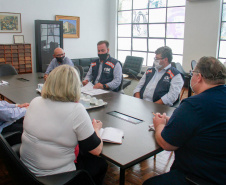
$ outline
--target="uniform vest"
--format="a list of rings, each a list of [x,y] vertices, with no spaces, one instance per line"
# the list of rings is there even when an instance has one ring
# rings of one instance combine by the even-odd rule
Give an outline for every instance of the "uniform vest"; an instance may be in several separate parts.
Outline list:
[[[113,80],[114,76],[113,74],[115,66],[115,65],[119,62],[121,66],[121,63],[119,61],[109,56],[109,58],[103,62],[101,75],[99,81],[99,83],[104,84],[111,82]],[[92,74],[93,78],[92,83],[94,84],[96,79],[98,75],[98,72],[100,63],[99,59],[96,59],[95,61],[91,63],[92,70]],[[116,92],[120,90],[121,84],[117,88],[112,91],[114,91]]]
[[[172,67],[170,67],[165,73],[159,81],[160,82],[158,82],[153,95],[153,102],[157,101],[158,100],[163,96],[169,92],[170,87],[170,83],[174,76],[180,73],[176,68]],[[146,79],[144,84],[142,88],[141,87],[140,96],[142,100],[143,98],[143,94],[145,90],[147,85],[150,81],[154,75],[156,71],[156,69],[154,68],[149,68],[146,72]],[[175,104],[178,100],[175,102],[174,102]]]

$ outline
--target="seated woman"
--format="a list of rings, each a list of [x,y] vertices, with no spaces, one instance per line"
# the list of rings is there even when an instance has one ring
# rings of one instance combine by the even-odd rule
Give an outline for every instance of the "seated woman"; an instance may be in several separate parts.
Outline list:
[[[82,104],[78,103],[80,96],[80,86],[81,82],[77,71],[72,67],[68,65],[63,65],[56,68],[51,72],[44,85],[41,93],[41,97],[37,97],[32,100],[26,114],[24,119],[22,141],[20,152],[22,162],[37,176],[44,176],[77,170],[74,162],[75,158],[74,149],[78,143],[81,152],[86,154],[87,158],[85,162],[79,159],[77,163],[80,169],[85,167],[85,170],[89,171],[96,184],[102,184],[102,182],[107,170],[107,164],[105,160],[100,157],[96,157],[102,152],[103,143],[100,138],[99,131],[102,126],[102,122],[93,120],[93,124],[86,110]],[[92,171],[93,165],[95,165],[95,170]]]

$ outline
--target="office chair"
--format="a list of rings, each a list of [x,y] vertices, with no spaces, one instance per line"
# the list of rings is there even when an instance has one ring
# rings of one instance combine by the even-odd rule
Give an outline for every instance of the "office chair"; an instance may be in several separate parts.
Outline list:
[[[82,66],[79,65],[75,65],[75,68],[78,72],[80,76],[80,80],[82,81],[83,79],[84,71],[82,67]]]
[[[0,67],[0,76],[16,75],[18,74],[14,67],[12,65],[8,64],[1,64]]]
[[[195,60],[192,60],[191,63],[191,68],[193,71],[197,63]]]
[[[127,79],[123,79],[122,89],[124,89],[131,84],[131,80]]]
[[[185,90],[189,88],[190,88],[190,75],[184,71],[184,70],[180,63],[175,63],[176,67],[177,70],[183,75],[184,83],[180,97],[180,101],[181,100]]]
[[[127,75],[132,76],[136,78],[137,76],[141,71],[142,64],[144,59],[143,58],[143,57],[127,56],[124,64],[122,68],[122,72],[125,74],[129,74]]]
[[[80,185],[95,185],[90,175],[84,170],[80,170],[52,175],[40,177],[36,177],[23,163],[19,158],[17,154],[15,154],[19,151],[15,151],[13,150],[18,150],[18,145],[20,145],[21,141],[21,134],[22,133],[19,132],[8,135],[5,139],[0,133],[0,154],[2,157],[6,167],[15,184],[31,185],[64,185],[62,184],[69,185],[73,184]]]

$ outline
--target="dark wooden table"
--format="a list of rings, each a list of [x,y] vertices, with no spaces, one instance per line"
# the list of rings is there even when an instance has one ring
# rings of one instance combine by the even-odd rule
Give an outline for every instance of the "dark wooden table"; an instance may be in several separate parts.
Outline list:
[[[152,112],[158,112],[162,113],[166,112],[169,117],[175,109],[164,105],[161,105],[146,101],[122,94],[113,92],[108,93],[96,96],[98,99],[102,99],[109,104],[98,108],[87,110],[92,120],[94,118],[103,122],[103,127],[113,127],[121,129],[124,131],[124,137],[123,141],[121,145],[117,144],[108,143],[104,143],[103,151],[101,155],[106,159],[120,167],[120,184],[124,184],[125,180],[125,170],[130,167],[162,151],[162,150],[156,142],[153,131],[149,131],[149,125],[153,123],[152,119],[153,117]],[[45,81],[39,77],[44,75],[37,73],[32,74],[18,75],[15,76],[0,78],[0,80],[4,80],[9,82],[9,86],[0,86],[0,93],[9,99],[13,102],[18,103],[29,102],[35,97],[40,95],[36,90],[38,83],[42,83]],[[132,123],[110,115],[106,113],[111,112],[112,111],[117,111],[124,114],[143,120],[143,122],[136,124]],[[16,78],[24,78],[30,81],[21,81]]]

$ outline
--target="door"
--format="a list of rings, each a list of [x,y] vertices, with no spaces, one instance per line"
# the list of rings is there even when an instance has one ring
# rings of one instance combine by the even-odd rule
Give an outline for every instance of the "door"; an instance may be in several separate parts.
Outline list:
[[[35,20],[35,35],[36,55],[36,71],[39,72],[45,72],[49,64],[53,58],[54,49],[58,47],[64,48],[63,47],[63,22],[61,21],[41,20]]]

